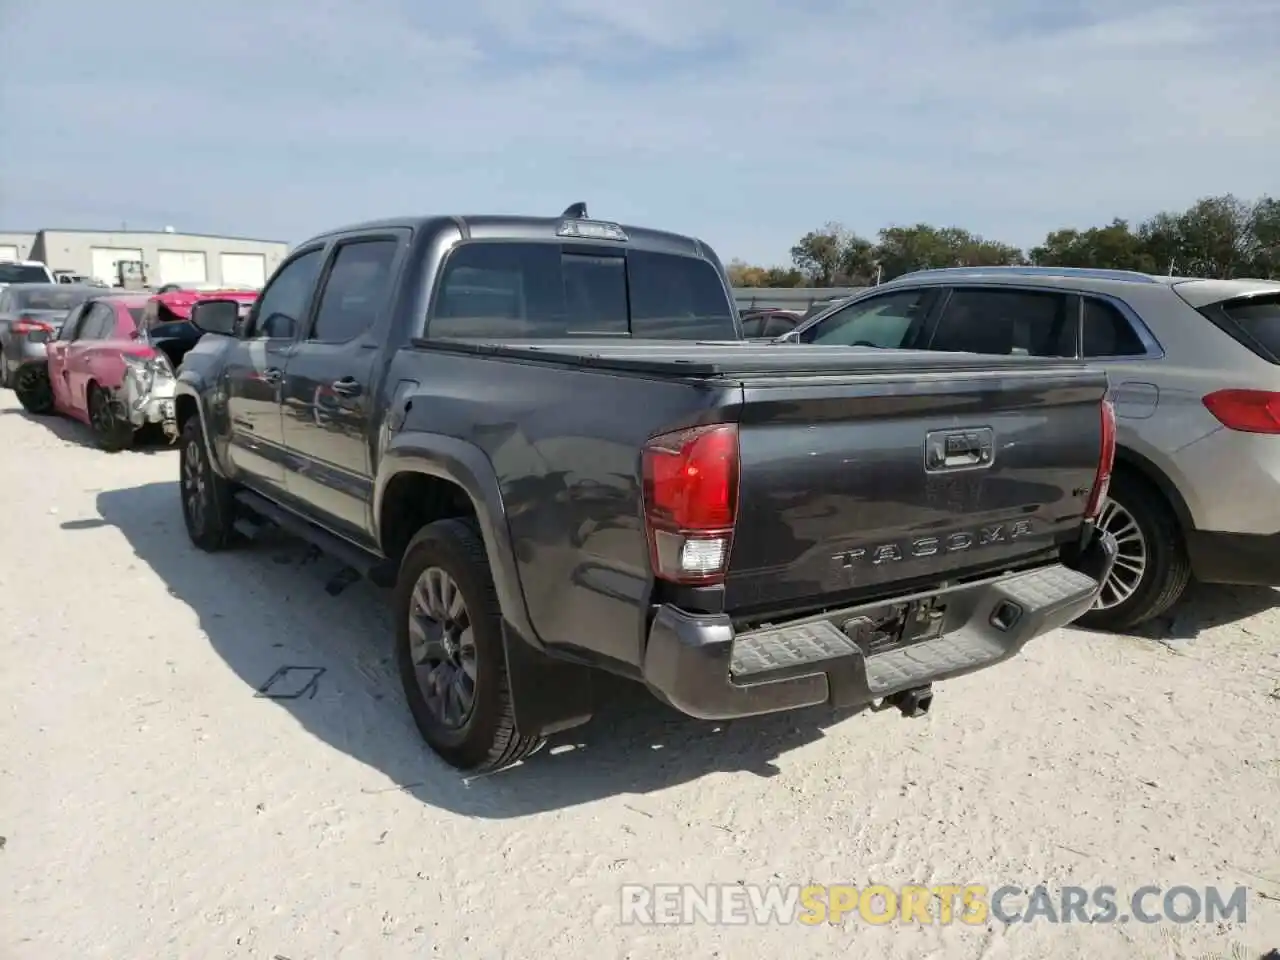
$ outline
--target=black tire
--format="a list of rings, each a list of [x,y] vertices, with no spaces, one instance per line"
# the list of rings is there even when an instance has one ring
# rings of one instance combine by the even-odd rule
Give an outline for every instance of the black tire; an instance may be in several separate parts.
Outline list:
[[[447,519],[424,526],[411,540],[402,559],[394,593],[393,608],[396,621],[396,659],[407,703],[421,735],[434,752],[453,767],[466,772],[483,772],[510,766],[538,750],[543,739],[518,736],[515,725],[513,702],[508,679],[500,610],[484,545],[474,520]],[[460,724],[447,724],[441,711],[430,706],[415,660],[410,622],[418,608],[414,593],[420,579],[431,567],[442,571],[452,580],[462,598],[474,648],[474,676],[470,711]]]
[[[44,415],[54,412],[54,397],[46,368],[29,366],[19,369],[14,378],[14,391],[23,408],[31,414]]]
[[[214,472],[210,464],[199,417],[191,416],[184,426],[180,440],[180,468],[179,485],[184,522],[190,539],[195,546],[207,552],[222,550],[233,542],[235,535],[235,509],[232,486],[225,479]]]
[[[135,432],[132,425],[120,417],[109,392],[94,384],[89,387],[87,401],[91,429],[98,447],[106,452],[118,452],[128,448],[133,444]]]
[[[1163,613],[1181,597],[1191,577],[1191,568],[1180,523],[1172,508],[1156,486],[1132,471],[1120,467],[1112,478],[1109,497],[1133,519],[1146,545],[1146,565],[1131,595],[1113,606],[1090,610],[1076,621],[1083,627],[1111,631],[1122,631],[1146,622]],[[1117,564],[1124,562],[1125,552],[1123,545]]]

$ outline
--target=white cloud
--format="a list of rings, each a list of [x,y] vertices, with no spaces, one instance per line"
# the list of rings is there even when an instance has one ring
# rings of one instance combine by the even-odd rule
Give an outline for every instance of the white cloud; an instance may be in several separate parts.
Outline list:
[[[87,2],[14,6],[2,45],[4,137],[19,144],[0,152],[0,224],[100,217],[99,209],[171,209],[192,227],[294,237],[350,219],[407,211],[558,210],[571,200],[587,199],[596,214],[699,233],[728,256],[781,260],[798,235],[833,218],[869,234],[890,222],[945,221],[1028,246],[1051,228],[1186,205],[1199,195],[1232,191],[1246,195],[1280,190],[1280,75],[1274,53],[1280,10],[1269,0],[1163,5],[1132,2],[1063,4],[1040,13],[1012,1],[911,0],[898,4],[700,0],[651,0],[639,5],[608,5],[579,0],[472,0],[443,13],[419,4],[228,0],[201,8],[137,0],[126,16]]]

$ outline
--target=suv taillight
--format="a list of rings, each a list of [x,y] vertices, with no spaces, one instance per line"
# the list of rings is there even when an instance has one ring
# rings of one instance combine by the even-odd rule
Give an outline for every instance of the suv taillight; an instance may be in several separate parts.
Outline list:
[[[1110,399],[1104,398],[1101,403],[1100,416],[1100,458],[1094,482],[1085,512],[1085,519],[1092,520],[1097,518],[1108,493],[1109,485],[1114,466],[1116,447],[1116,418],[1113,404]]]
[[[655,577],[683,584],[710,584],[723,582],[730,556],[737,509],[739,482],[738,430],[736,424],[714,424],[694,427],[653,438],[643,447],[642,466],[645,525]]]
[[[1248,389],[1224,389],[1203,397],[1202,402],[1212,415],[1229,429],[1244,432],[1267,434],[1280,434],[1280,393]]]

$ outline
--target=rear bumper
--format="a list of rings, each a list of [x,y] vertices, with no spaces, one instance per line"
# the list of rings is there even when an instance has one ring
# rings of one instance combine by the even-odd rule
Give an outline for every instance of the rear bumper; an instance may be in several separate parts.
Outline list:
[[[1193,530],[1188,532],[1186,538],[1188,554],[1195,577],[1202,582],[1238,585],[1280,586],[1280,534],[1250,534],[1211,532]]]
[[[844,708],[866,705],[896,693],[980,670],[1016,655],[1032,639],[1073,621],[1090,608],[1115,559],[1116,545],[1111,535],[1094,536],[1070,566],[1062,563],[935,592],[845,610],[735,636],[728,615],[692,615],[667,604],[659,607],[650,629],[643,667],[645,681],[657,696],[688,715],[706,719],[729,719],[823,704]],[[860,616],[873,616],[896,603],[934,596],[946,606],[941,636],[868,656],[840,627]]]

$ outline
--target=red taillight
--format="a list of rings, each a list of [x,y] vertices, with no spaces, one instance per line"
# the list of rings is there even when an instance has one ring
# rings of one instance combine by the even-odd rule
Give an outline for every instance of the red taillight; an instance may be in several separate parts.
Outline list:
[[[1280,393],[1247,389],[1226,389],[1206,395],[1202,401],[1211,414],[1229,429],[1244,432],[1268,434],[1280,434]]]
[[[650,439],[642,452],[642,467],[645,521],[655,576],[672,582],[706,584],[722,581],[728,566],[737,509],[739,477],[738,433],[736,424],[715,424],[695,427]]]
[[[15,321],[11,326],[11,332],[24,335],[39,332],[52,333],[53,329],[51,325],[44,323],[33,318],[24,316]]]
[[[1094,483],[1089,498],[1085,513],[1085,519],[1097,519],[1107,495],[1114,466],[1116,447],[1116,418],[1112,400],[1104,398],[1101,403],[1100,418],[1100,457]]]

